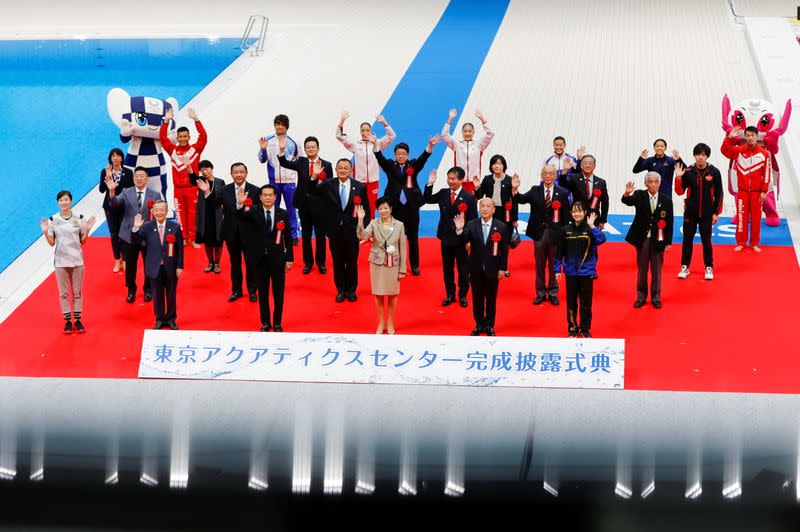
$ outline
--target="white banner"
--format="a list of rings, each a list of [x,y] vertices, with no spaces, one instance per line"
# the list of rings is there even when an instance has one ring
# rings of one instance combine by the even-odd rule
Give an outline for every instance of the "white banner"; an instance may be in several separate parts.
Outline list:
[[[145,330],[139,372],[139,378],[211,379],[307,382],[367,383],[623,389],[624,385],[624,341],[620,339],[600,339],[393,335],[188,331]]]

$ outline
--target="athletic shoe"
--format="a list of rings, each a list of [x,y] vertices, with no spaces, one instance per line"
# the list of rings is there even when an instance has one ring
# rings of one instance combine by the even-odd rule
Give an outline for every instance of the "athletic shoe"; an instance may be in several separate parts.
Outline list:
[[[752,248],[753,251],[757,253],[760,253],[761,251],[760,247],[757,245],[753,245]]]
[[[740,252],[745,247],[742,245],[736,245],[734,249],[735,252]]]
[[[679,274],[676,276],[680,279],[684,279],[686,278],[691,274],[687,265],[682,265]]]
[[[74,323],[74,326],[75,332],[80,334],[86,332],[86,330],[82,323],[81,323],[80,319],[76,319]]]
[[[64,331],[63,329],[64,334],[71,334],[73,331],[73,326],[71,321],[69,320],[65,320]]]
[[[704,279],[707,280],[713,280],[714,278],[713,271],[712,267],[706,267],[705,270],[705,274]]]

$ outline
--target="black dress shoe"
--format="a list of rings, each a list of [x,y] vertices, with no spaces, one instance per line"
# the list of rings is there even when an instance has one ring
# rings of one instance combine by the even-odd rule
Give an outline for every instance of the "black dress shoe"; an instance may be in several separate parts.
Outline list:
[[[215,263],[213,269],[213,270],[215,274],[219,274],[221,273],[221,269],[219,264]]]
[[[145,292],[144,295],[144,302],[148,302],[152,301],[152,294],[149,292]]]
[[[413,267],[412,265],[411,271],[412,269],[412,273],[414,276],[418,276],[420,275],[420,271],[419,267]]]
[[[577,338],[578,334],[578,331],[575,329],[570,329],[568,332],[568,337],[573,338]]]
[[[634,308],[641,308],[645,303],[645,301],[641,300],[636,300],[633,305]]]
[[[581,330],[580,333],[584,338],[592,338],[592,336],[589,331],[585,330]]]
[[[535,305],[539,305],[543,303],[545,298],[544,296],[538,296],[538,295],[534,298],[533,303]]]
[[[249,297],[250,302],[256,302],[258,301],[258,297],[256,293],[251,293],[250,292]]]
[[[442,302],[442,306],[447,306],[454,302],[455,300],[456,299],[452,296],[447,296]]]
[[[556,295],[549,295],[548,298],[550,303],[555,306],[559,305],[559,301]]]
[[[348,293],[346,296],[349,302],[354,302],[357,300],[357,296],[355,293],[351,292],[352,293]]]
[[[156,321],[154,326],[153,329],[158,330],[159,330],[165,325],[164,322],[158,321]]]
[[[135,299],[135,293],[131,292],[129,292],[126,299],[127,303],[133,303]]]
[[[344,292],[339,292],[335,298],[337,303],[340,303],[344,301],[345,300],[345,296]]]
[[[294,238],[292,241],[292,245],[294,246],[298,246],[299,244],[300,243],[298,238]]]
[[[484,330],[483,327],[476,326],[472,331],[471,334],[471,336],[479,336],[483,331]]]
[[[311,272],[312,268],[313,267],[309,265],[305,265],[302,271],[303,274],[308,274]]]
[[[282,332],[283,330],[281,325],[279,324],[275,324],[273,328],[274,332]]]
[[[461,307],[467,307],[468,305],[466,297],[459,297],[459,303]]]
[[[318,270],[320,274],[324,274],[323,275],[327,273],[327,269],[323,264],[322,266],[318,266]]]
[[[214,264],[213,263],[209,263],[205,269],[203,270],[205,274],[206,273],[212,272],[214,268]]]
[[[171,321],[167,323],[167,326],[172,330],[178,330],[179,328],[175,321]]]
[[[263,326],[262,324],[260,331],[263,332],[267,332],[271,329],[271,325],[269,324],[264,324]]]
[[[659,301],[652,301],[652,306],[657,309],[663,308],[662,307],[662,303]]]
[[[229,295],[228,302],[233,302],[242,297],[242,294],[241,294],[237,292],[233,292],[230,296]]]
[[[491,327],[486,327],[485,326],[484,331],[487,335],[488,336],[496,336],[496,334],[493,328]]]

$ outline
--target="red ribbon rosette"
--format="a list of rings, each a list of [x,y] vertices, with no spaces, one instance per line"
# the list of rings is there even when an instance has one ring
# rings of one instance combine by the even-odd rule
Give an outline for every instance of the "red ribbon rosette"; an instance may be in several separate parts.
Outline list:
[[[318,179],[319,181],[323,181],[327,176],[326,172],[323,169],[318,175]]]
[[[504,203],[505,215],[505,221],[510,223],[511,219],[511,212],[513,207],[513,203],[510,201],[508,201]]]
[[[493,244],[493,256],[497,256],[499,251],[499,241],[500,243],[502,237],[500,233],[496,231],[490,235],[490,238]]]
[[[406,188],[413,188],[413,183],[412,178],[414,175],[414,169],[411,167],[407,167],[405,171],[407,178],[406,184]]]
[[[152,219],[152,211],[155,201],[151,199],[147,201],[148,215],[148,220]]]
[[[166,235],[165,240],[168,244],[168,248],[167,253],[168,257],[173,257],[174,253],[174,244],[176,240],[176,238],[174,234],[170,234]]]
[[[244,212],[249,212],[251,205],[252,207],[253,202],[251,198],[249,197],[247,197],[244,202],[243,204],[244,208]]]
[[[559,220],[559,213],[561,206],[561,202],[558,200],[554,200],[551,204],[553,211],[553,222],[558,224]]]
[[[362,204],[361,203],[361,197],[356,195],[353,199],[354,209],[353,207],[353,212],[352,216],[357,218],[357,207]]]
[[[666,221],[662,219],[657,222],[658,233],[657,238],[658,241],[663,241],[664,239],[664,230],[666,226]]]
[[[462,202],[457,205],[457,208],[458,212],[463,213],[465,213],[466,212],[468,208],[466,204]]]
[[[593,191],[593,197],[590,205],[590,209],[596,209],[600,198],[602,196],[602,192],[599,188],[595,188]]]
[[[278,221],[275,226],[276,230],[276,233],[275,244],[281,244],[282,232],[285,228],[285,223],[282,221]]]

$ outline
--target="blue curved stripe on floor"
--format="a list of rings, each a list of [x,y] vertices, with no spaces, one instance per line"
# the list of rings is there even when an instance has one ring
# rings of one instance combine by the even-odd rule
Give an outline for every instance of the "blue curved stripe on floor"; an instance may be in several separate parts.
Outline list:
[[[461,113],[466,111],[471,117],[475,110],[464,108],[481,68],[503,20],[509,4],[508,0],[451,0],[440,19],[412,62],[382,111],[398,136],[395,142],[406,142],[411,148],[410,157],[415,158],[426,147],[429,137],[440,132],[450,109],[455,108]],[[446,149],[443,142],[436,146],[420,178],[420,187],[425,185],[429,171],[437,167]],[[385,155],[392,158],[394,145],[387,148]],[[382,192],[387,180],[382,173],[380,188]],[[379,123],[375,128],[378,137],[384,132]]]

